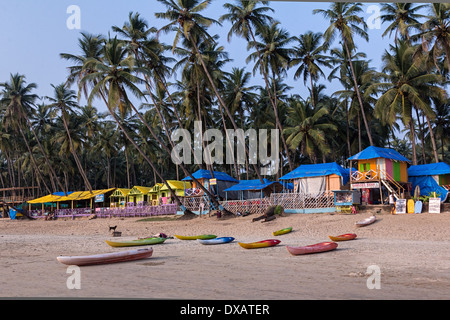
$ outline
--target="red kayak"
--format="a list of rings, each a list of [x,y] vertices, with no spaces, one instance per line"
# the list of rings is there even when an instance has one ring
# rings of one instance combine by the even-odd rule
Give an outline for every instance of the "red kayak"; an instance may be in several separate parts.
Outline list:
[[[357,235],[353,233],[348,233],[350,234],[346,234],[335,236],[329,236],[329,238],[333,241],[344,241],[356,239]]]
[[[336,249],[338,246],[338,244],[334,242],[322,242],[324,243],[313,244],[315,245],[304,246],[294,247],[290,246],[286,246],[287,250],[293,255],[299,255],[315,253],[330,251]]]

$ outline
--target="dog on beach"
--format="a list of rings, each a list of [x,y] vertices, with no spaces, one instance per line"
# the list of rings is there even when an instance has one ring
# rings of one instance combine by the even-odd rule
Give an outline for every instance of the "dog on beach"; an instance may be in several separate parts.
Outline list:
[[[118,226],[111,227],[110,225],[109,228],[109,232],[112,232],[110,231],[115,232],[117,227]]]

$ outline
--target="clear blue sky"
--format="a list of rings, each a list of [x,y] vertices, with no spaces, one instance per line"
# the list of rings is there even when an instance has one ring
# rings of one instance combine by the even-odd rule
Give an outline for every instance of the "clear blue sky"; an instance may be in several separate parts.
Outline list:
[[[168,22],[156,19],[154,13],[166,10],[158,1],[128,0],[124,1],[114,0],[28,0],[12,1],[0,0],[0,55],[2,63],[0,65],[0,82],[8,81],[10,73],[25,74],[28,82],[34,82],[38,84],[37,94],[41,96],[52,95],[51,84],[58,84],[65,81],[70,63],[59,58],[60,53],[79,53],[77,41],[80,31],[105,34],[111,31],[111,25],[122,26],[127,19],[130,11],[138,12],[148,21],[151,26],[160,27]],[[270,6],[276,11],[271,15],[280,22],[282,27],[288,30],[291,35],[299,35],[309,30],[316,32],[324,32],[329,23],[320,16],[312,14],[313,9],[329,7],[329,3],[314,2],[271,1]],[[230,26],[227,22],[221,27],[211,27],[210,34],[220,34],[220,44],[224,46],[232,61],[226,68],[246,66],[245,60],[248,55],[245,42],[235,36],[229,44],[226,38]],[[382,39],[381,35],[385,28],[383,24],[380,29],[369,30],[369,44],[357,37],[358,50],[366,53],[372,61],[372,66],[380,70],[381,56],[392,40],[388,38]],[[70,15],[65,12],[70,5],[78,5],[81,10],[81,30],[69,30],[66,26],[66,21]],[[222,0],[215,0],[203,14],[216,19],[225,13]],[[287,83],[294,87],[291,93],[298,93],[305,97],[308,95],[302,80],[294,81],[291,72]],[[341,89],[338,83],[326,83],[328,93]],[[170,34],[162,38],[167,43],[172,43],[174,34]],[[258,74],[258,84],[264,85]],[[247,70],[252,71],[253,65],[248,65]],[[371,13],[366,13],[364,17],[368,19]],[[364,7],[366,9],[372,3],[366,3]],[[101,104],[97,108],[104,110]]]

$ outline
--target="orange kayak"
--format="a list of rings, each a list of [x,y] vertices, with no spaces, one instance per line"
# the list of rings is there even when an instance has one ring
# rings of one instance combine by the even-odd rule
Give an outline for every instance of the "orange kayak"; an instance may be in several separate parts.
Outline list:
[[[299,255],[316,253],[330,251],[336,249],[338,246],[338,244],[334,242],[322,242],[324,243],[313,244],[315,245],[304,246],[294,247],[290,246],[286,246],[288,252],[292,254],[293,255]]]
[[[344,241],[356,239],[357,235],[353,233],[348,233],[350,234],[346,234],[335,236],[329,236],[329,238],[333,241]]]

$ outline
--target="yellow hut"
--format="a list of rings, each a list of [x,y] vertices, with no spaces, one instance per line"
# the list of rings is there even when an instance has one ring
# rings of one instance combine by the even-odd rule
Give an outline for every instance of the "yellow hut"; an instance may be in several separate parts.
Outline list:
[[[110,196],[111,200],[111,207],[125,207],[127,202],[127,197],[131,190],[132,189],[119,188],[117,189],[116,189],[114,193]]]
[[[148,187],[138,186],[134,186],[130,191],[128,194],[128,202],[129,204],[133,203],[137,205],[145,205],[148,201],[148,194],[152,188]]]
[[[162,204],[174,203],[171,197],[171,193],[169,189],[166,184],[162,183],[158,183],[149,191],[149,198],[151,199],[152,205],[156,206]],[[191,188],[191,183],[182,181],[172,180],[166,180],[172,190],[174,191],[176,196],[181,197],[185,197],[185,188],[187,189]]]

